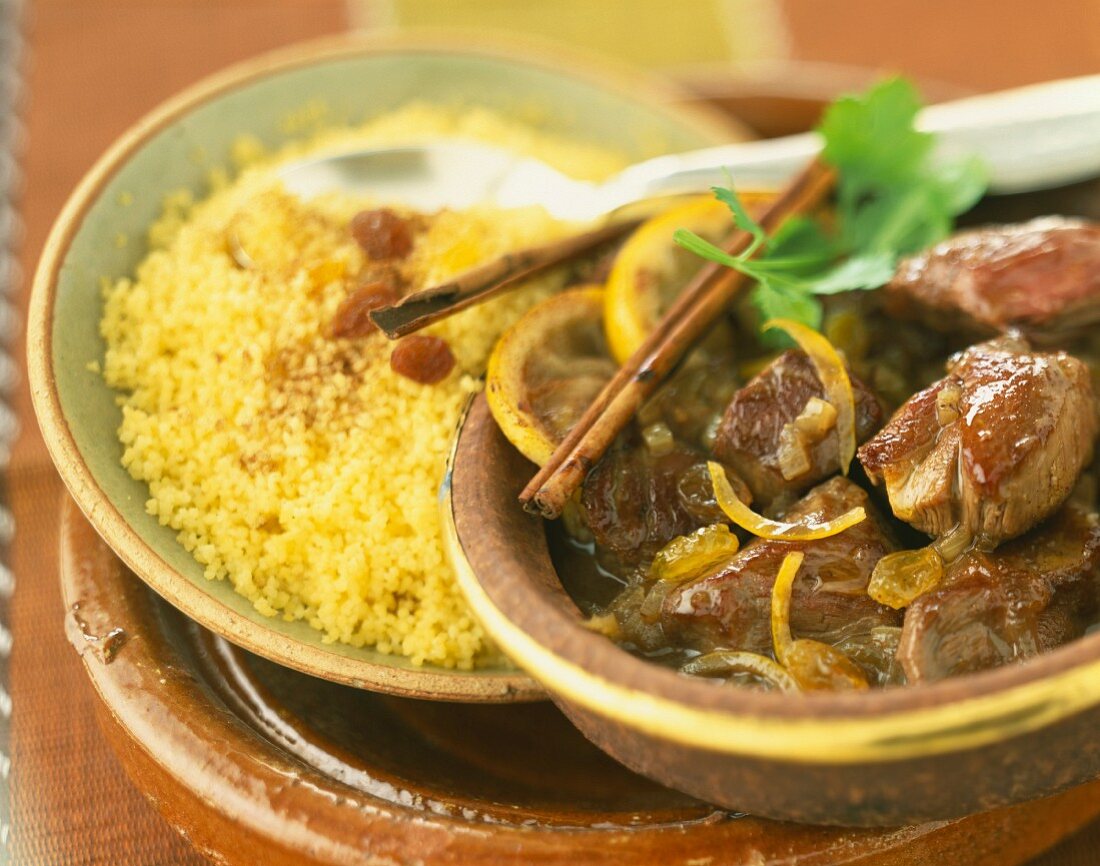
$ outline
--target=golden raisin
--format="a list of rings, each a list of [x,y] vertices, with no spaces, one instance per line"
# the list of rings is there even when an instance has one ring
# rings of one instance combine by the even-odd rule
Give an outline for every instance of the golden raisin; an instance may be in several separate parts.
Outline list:
[[[815,640],[801,639],[793,641],[785,647],[781,660],[784,668],[803,691],[832,691],[865,690],[869,687],[865,674],[860,667],[836,648]]]
[[[676,583],[680,583],[703,576],[726,561],[738,551],[739,541],[726,524],[715,524],[701,528],[690,534],[677,537],[664,546],[657,554],[650,567],[649,574],[652,578]]]
[[[390,366],[394,372],[421,384],[435,384],[446,378],[455,365],[455,358],[447,342],[438,337],[425,335],[413,335],[400,340],[390,355]]]
[[[372,260],[381,261],[396,259],[404,259],[412,249],[413,241],[413,233],[410,221],[387,208],[358,212],[351,221],[351,233],[358,244]]]
[[[936,587],[942,580],[944,573],[944,560],[933,545],[915,550],[903,550],[883,556],[875,566],[867,588],[868,595],[876,601],[896,609],[907,607],[920,596]]]
[[[335,338],[362,338],[377,329],[369,315],[370,311],[393,304],[398,298],[395,288],[383,279],[359,285],[338,307],[330,325],[330,333]]]

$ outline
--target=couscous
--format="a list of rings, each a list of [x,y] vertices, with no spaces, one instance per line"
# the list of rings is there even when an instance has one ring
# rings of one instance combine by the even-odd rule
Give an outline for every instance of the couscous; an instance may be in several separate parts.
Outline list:
[[[305,620],[329,640],[374,648],[419,662],[467,669],[494,658],[494,651],[465,606],[442,553],[436,496],[455,426],[467,397],[478,390],[488,354],[501,331],[530,305],[558,287],[565,277],[555,274],[445,321],[424,332],[436,360],[428,375],[410,375],[407,361],[428,344],[391,343],[371,328],[363,313],[376,291],[416,291],[508,250],[553,239],[571,230],[538,208],[504,212],[488,207],[426,215],[400,214],[409,242],[396,264],[353,229],[354,219],[372,204],[335,194],[305,203],[283,192],[272,172],[277,163],[321,148],[456,136],[483,139],[533,155],[577,176],[599,177],[621,167],[618,155],[545,135],[480,110],[459,112],[414,105],[355,129],[320,136],[271,156],[245,140],[239,150],[250,165],[197,204],[184,194],[168,202],[164,216],[150,231],[151,251],[133,277],[105,286],[105,379],[120,395],[125,467],[149,486],[148,510],[172,528],[212,579],[227,579],[265,615]]]

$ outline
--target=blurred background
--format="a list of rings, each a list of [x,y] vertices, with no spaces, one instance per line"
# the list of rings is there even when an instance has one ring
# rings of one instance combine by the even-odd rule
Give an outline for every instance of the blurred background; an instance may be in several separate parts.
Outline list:
[[[46,225],[84,169],[120,131],[169,94],[234,60],[293,41],[352,30],[371,32],[461,28],[508,41],[518,49],[552,40],[679,78],[709,97],[743,89],[745,80],[788,95],[826,96],[866,80],[866,69],[905,71],[920,80],[930,98],[1100,70],[1100,0],[829,0],[363,0],[0,0],[0,7],[21,8],[28,50],[20,64],[29,98],[25,119],[30,142],[22,159],[36,194],[25,202],[27,233],[24,258],[34,259]]]
[[[379,33],[457,28],[512,45],[519,53],[552,42],[673,77],[698,96],[734,106],[752,123],[753,99],[781,94],[791,110],[765,132],[777,133],[805,122],[812,101],[864,83],[878,71],[901,71],[916,77],[929,100],[1056,77],[1100,72],[1100,0],[631,0],[0,0],[0,290],[0,338],[15,359],[24,355],[18,337],[5,337],[5,324],[25,308],[28,282],[48,229],[79,177],[122,130],[173,92],[234,61],[300,40],[355,31]],[[12,384],[0,374],[0,389],[24,430],[0,482],[17,528],[7,559],[20,589],[11,597],[9,573],[0,565],[0,788],[13,772],[11,799],[0,797],[0,855],[22,864],[191,864],[199,861],[125,781],[90,717],[92,704],[76,658],[60,640],[37,639],[43,622],[55,623],[61,611],[56,585],[56,528],[31,506],[62,492],[33,424],[26,384]],[[1096,831],[1079,844],[1082,863],[1094,862]],[[0,511],[0,555],[7,544],[10,514]],[[11,426],[0,411],[0,440]],[[57,695],[72,696],[64,707],[56,706]],[[0,463],[6,464],[6,446],[0,441]]]
[[[765,75],[792,61],[889,67],[967,87],[990,88],[1088,70],[1100,57],[1100,5],[1093,0],[1063,0],[1049,4],[988,0],[833,0],[824,3],[801,0],[688,0],[676,3],[653,0],[352,0],[352,26],[412,28],[454,26],[491,30],[522,38],[528,34],[552,39],[675,74],[721,71],[731,65]]]

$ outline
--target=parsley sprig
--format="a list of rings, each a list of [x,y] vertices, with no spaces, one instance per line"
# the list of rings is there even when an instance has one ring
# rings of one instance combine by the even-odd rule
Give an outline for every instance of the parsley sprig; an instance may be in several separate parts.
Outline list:
[[[835,223],[827,226],[821,218],[797,217],[788,220],[770,237],[748,213],[733,188],[713,187],[714,195],[730,209],[736,226],[752,234],[751,244],[736,257],[686,229],[674,233],[676,243],[702,257],[739,271],[756,282],[751,298],[762,320],[789,318],[819,329],[822,319],[822,295],[878,288],[890,280],[901,257],[932,245],[952,232],[955,217],[974,205],[987,188],[987,173],[977,157],[948,160],[933,156],[935,137],[914,128],[921,102],[914,87],[907,80],[897,77],[883,81],[861,96],[844,96],[829,106],[818,129],[824,141],[822,158],[838,170]]]

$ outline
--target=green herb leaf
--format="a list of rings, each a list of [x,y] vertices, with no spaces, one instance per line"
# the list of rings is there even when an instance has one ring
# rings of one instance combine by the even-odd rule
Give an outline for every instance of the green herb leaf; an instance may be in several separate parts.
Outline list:
[[[819,328],[822,318],[822,303],[814,296],[873,289],[889,282],[900,258],[938,242],[952,231],[955,217],[974,205],[986,191],[987,173],[977,157],[945,160],[934,155],[935,137],[914,128],[921,101],[914,86],[903,78],[888,78],[863,95],[842,97],[828,108],[818,129],[824,140],[822,157],[838,169],[835,222],[806,217],[787,220],[770,238],[748,213],[734,189],[714,188],[714,195],[730,209],[736,225],[751,234],[754,240],[742,254],[733,256],[690,232],[676,231],[674,241],[704,258],[735,269],[758,282],[751,299],[763,320],[784,316]]]
[[[674,242],[683,248],[707,260],[738,270],[744,262],[742,258],[732,256],[717,246],[689,230],[680,228],[676,230],[673,235]]]
[[[878,288],[888,282],[893,275],[896,265],[895,257],[887,252],[879,252],[851,257],[823,276],[812,280],[812,292],[818,295],[826,295],[849,291],[866,290]]]
[[[759,247],[767,242],[767,236],[761,225],[750,215],[733,188],[731,179],[729,188],[712,187],[712,191],[716,198],[729,208],[734,217],[735,225],[739,228],[749,233],[753,239],[749,246],[742,255],[747,258],[754,254]]]
[[[923,249],[950,234],[955,216],[972,206],[984,192],[988,181],[980,161],[972,157],[950,161],[936,159],[933,152],[935,137],[916,130],[914,125],[921,103],[914,87],[903,78],[891,78],[879,84],[862,97],[843,97],[827,110],[819,130],[824,138],[823,157],[838,168],[838,217],[842,239],[850,254],[891,251],[898,257]]]
[[[979,157],[972,155],[953,160],[940,160],[937,169],[937,173],[944,206],[952,215],[964,213],[974,206],[984,196],[989,184],[989,173],[986,166]]]
[[[813,260],[819,263],[819,267],[831,262],[840,254],[836,241],[827,234],[819,222],[808,217],[793,217],[781,224],[770,241],[765,259],[772,262],[788,259],[792,261],[805,260]]]
[[[907,182],[922,170],[934,144],[934,136],[915,130],[914,122],[921,105],[919,95],[911,83],[898,76],[879,83],[863,96],[844,96],[832,104],[825,113],[819,131],[825,140],[823,158],[840,171],[840,187],[879,188]]]
[[[754,306],[759,314],[761,323],[778,318],[792,319],[815,329],[820,329],[823,317],[822,303],[811,294],[768,283],[760,283],[754,288],[751,298]],[[761,335],[762,341],[766,344],[777,348],[790,345],[790,338],[780,332],[769,332]]]

